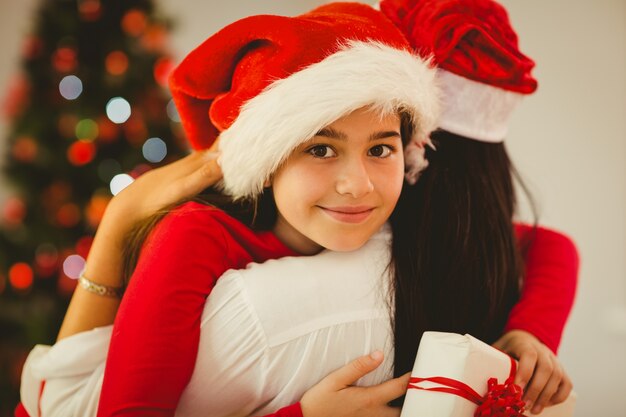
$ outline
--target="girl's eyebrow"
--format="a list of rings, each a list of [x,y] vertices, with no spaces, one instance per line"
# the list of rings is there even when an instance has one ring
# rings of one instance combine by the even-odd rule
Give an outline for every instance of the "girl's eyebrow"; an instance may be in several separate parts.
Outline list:
[[[339,140],[344,141],[348,139],[348,137],[346,134],[331,127],[325,127],[316,133],[315,136],[320,136]],[[380,131],[370,134],[368,141],[372,141],[394,137],[401,137],[400,132],[392,130],[390,131]]]

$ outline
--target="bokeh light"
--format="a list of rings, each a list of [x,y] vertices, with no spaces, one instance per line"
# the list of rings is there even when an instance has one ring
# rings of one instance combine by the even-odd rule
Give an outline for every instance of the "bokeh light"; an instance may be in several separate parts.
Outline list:
[[[105,66],[108,72],[113,75],[121,75],[127,71],[129,63],[127,55],[121,51],[111,51],[107,56],[105,60]]]
[[[142,148],[142,152],[145,159],[150,162],[155,163],[161,162],[165,158],[167,154],[167,145],[161,138],[155,137],[147,140],[144,144]]]
[[[37,274],[42,277],[50,277],[55,271],[57,267],[59,258],[58,250],[53,244],[49,243],[43,243],[37,247],[35,254],[35,261],[37,269]]]
[[[125,14],[122,19],[121,24],[123,30],[128,34],[136,37],[142,34],[146,28],[147,24],[147,18],[144,12],[140,10],[136,9],[132,9]]]
[[[168,78],[170,74],[174,68],[174,63],[170,58],[164,57],[157,60],[154,66],[153,73],[154,78],[157,83],[163,87],[167,87],[168,83]]]
[[[27,163],[31,163],[36,159],[38,152],[38,145],[36,141],[31,137],[27,136],[22,136],[17,139],[14,143],[11,149],[12,156],[17,160],[21,162]]]
[[[73,71],[77,67],[78,63],[77,58],[77,54],[75,49],[70,47],[60,47],[53,53],[52,58],[52,62],[53,66],[58,72],[65,73]]]
[[[83,0],[78,2],[78,5],[81,18],[85,21],[95,21],[99,19],[101,15],[102,11],[101,5],[99,0]]]
[[[95,139],[99,133],[99,126],[94,120],[90,119],[84,119],[79,121],[76,125],[75,130],[75,135],[77,139],[91,140]]]
[[[11,266],[9,270],[9,281],[14,288],[18,290],[25,290],[31,287],[33,283],[33,272],[31,267],[26,263],[22,262],[18,262]]]
[[[168,117],[173,121],[179,123],[181,120],[173,99],[170,99],[170,100],[167,105],[166,110]]]
[[[106,108],[106,112],[107,116],[112,122],[117,124],[121,124],[127,121],[131,114],[131,107],[127,100],[121,97],[114,97],[107,103]]]
[[[76,204],[72,203],[65,203],[59,207],[56,213],[56,222],[61,226],[66,228],[70,228],[76,226],[80,220],[81,216],[80,210]]]
[[[70,278],[74,279],[78,279],[80,274],[85,266],[85,259],[81,256],[77,254],[74,254],[69,256],[64,260],[63,265],[63,272]]]
[[[102,194],[95,194],[89,202],[85,210],[85,216],[87,221],[91,227],[96,228],[100,223],[104,215],[107,206],[111,198],[110,196],[100,195]],[[81,253],[77,249],[77,252]]]
[[[133,182],[134,180],[130,175],[126,174],[119,174],[112,178],[110,185],[110,190],[113,195],[116,195]]]
[[[79,140],[70,145],[67,151],[67,157],[70,163],[76,166],[82,166],[87,164],[92,161],[95,156],[96,152],[96,147],[91,141],[87,140]]]
[[[18,225],[22,223],[27,213],[26,205],[22,199],[18,197],[12,197],[7,200],[2,208],[2,217],[4,221],[9,225]]]
[[[86,259],[93,242],[93,237],[91,236],[84,236],[80,238],[76,244],[76,253],[83,258]]]
[[[61,80],[59,84],[59,92],[65,99],[69,100],[73,100],[79,97],[83,91],[83,85],[81,79],[74,75],[68,75]]]

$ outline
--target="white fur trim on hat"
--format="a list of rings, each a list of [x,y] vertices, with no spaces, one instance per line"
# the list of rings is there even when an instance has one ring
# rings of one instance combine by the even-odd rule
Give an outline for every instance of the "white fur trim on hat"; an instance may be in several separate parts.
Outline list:
[[[514,110],[523,98],[522,94],[506,90],[468,79],[447,71],[439,69],[437,72],[438,84],[441,88],[443,96],[443,110],[439,123],[439,127],[455,134],[479,141],[494,143],[502,142],[507,135],[510,116]]]
[[[268,86],[265,90],[244,104],[235,122],[220,135],[221,164],[224,192],[236,198],[253,197],[261,193],[264,184],[282,163],[287,159],[294,149],[314,136],[319,130],[355,110],[370,105],[384,113],[389,113],[402,108],[412,115],[415,127],[414,139],[421,143],[436,126],[439,113],[439,92],[435,84],[436,71],[429,63],[409,51],[397,49],[377,42],[363,42],[351,41],[326,58]]]

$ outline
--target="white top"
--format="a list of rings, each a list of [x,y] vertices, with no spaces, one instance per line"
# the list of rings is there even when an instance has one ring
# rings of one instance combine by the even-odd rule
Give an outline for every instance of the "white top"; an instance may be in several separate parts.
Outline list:
[[[385,362],[376,370],[359,381],[359,385],[370,385],[392,378],[393,353],[387,294],[390,231],[386,227],[359,250],[347,253],[326,252],[310,257],[293,257],[251,265],[245,270],[227,272],[219,280],[206,303],[202,318],[199,351],[194,374],[180,401],[176,416],[232,416],[263,415],[300,400],[304,392],[331,372],[359,356],[381,348],[385,353]],[[41,401],[42,414],[47,417],[95,416],[111,329],[110,326],[68,337],[51,347],[37,346],[31,353],[24,368],[22,382],[22,400],[31,417],[36,417],[39,388],[42,380],[47,380]]]

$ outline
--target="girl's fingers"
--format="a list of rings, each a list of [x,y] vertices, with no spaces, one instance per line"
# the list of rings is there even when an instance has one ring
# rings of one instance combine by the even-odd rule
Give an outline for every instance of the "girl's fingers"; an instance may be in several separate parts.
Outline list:
[[[362,356],[356,359],[333,372],[323,379],[321,383],[328,385],[331,390],[338,391],[354,384],[359,379],[377,368],[382,363],[383,355],[381,351],[376,351],[371,354]]]
[[[378,385],[367,388],[367,394],[370,395],[375,403],[386,404],[405,394],[406,392],[410,376],[410,372],[404,375],[384,382]]]

